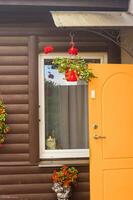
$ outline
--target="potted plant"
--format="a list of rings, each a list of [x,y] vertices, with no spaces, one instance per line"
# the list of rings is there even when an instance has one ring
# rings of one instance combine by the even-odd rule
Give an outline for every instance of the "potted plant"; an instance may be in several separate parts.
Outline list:
[[[82,80],[86,82],[90,81],[93,78],[95,78],[95,76],[91,70],[92,69],[89,69],[88,65],[85,61],[85,60],[75,56],[74,58],[62,58],[58,57],[53,60],[53,66],[54,64],[55,68],[57,68],[60,73],[64,73],[65,75],[65,79],[68,81],[75,81]]]
[[[5,107],[2,101],[0,99],[0,145],[1,147],[4,142],[5,142],[6,136],[6,134],[9,130],[9,128],[7,124],[6,125],[7,114],[5,108]]]
[[[59,171],[54,170],[52,177],[53,182],[54,184],[52,188],[52,190],[54,190],[55,191],[57,195],[57,199],[60,200],[68,200],[71,195],[71,186],[75,183],[77,182],[78,174],[79,174],[78,170],[74,167],[62,166],[64,167],[61,167]]]

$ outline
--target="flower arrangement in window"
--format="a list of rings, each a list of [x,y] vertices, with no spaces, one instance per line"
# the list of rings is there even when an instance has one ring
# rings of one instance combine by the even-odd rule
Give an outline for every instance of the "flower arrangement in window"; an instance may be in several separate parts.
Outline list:
[[[75,59],[71,58],[55,58],[53,61],[53,63],[60,73],[64,73],[65,75],[65,79],[68,81],[75,81],[82,80],[86,82],[90,81],[93,78],[95,78],[95,76],[91,70],[91,69],[88,68],[88,64],[85,61],[85,60],[78,57],[73,58]]]
[[[53,65],[57,68],[60,73],[64,73],[65,75],[65,79],[68,81],[74,82],[75,81],[82,80],[86,82],[90,81],[92,78],[96,78],[90,68],[89,70],[88,64],[84,61],[86,60],[79,58],[81,57],[77,57],[79,49],[75,47],[75,42],[74,44],[73,37],[74,37],[71,33],[70,35],[71,39],[70,44],[70,48],[68,50],[69,55],[71,55],[71,57],[69,58],[62,58],[58,57],[53,60]],[[54,50],[53,46],[49,45],[49,46],[44,47],[44,53],[47,54],[53,52]]]
[[[77,169],[74,167],[62,166],[64,167],[61,167],[59,171],[54,170],[52,177],[53,182],[55,183],[59,183],[62,187],[66,187],[70,186],[75,183],[76,183],[78,176],[79,173]]]
[[[0,146],[3,146],[1,145],[5,142],[6,136],[6,132],[7,134],[9,130],[9,126],[6,124],[7,114],[5,108],[5,107],[2,101],[0,99]]]

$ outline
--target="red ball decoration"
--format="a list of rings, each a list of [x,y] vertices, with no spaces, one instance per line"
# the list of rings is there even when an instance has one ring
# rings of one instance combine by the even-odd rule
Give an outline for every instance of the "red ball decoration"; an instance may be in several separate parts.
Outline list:
[[[74,82],[78,80],[78,76],[76,71],[69,69],[67,69],[65,73],[65,77],[67,81],[69,81]]]
[[[78,53],[78,48],[72,47],[69,49],[68,48],[68,53],[71,55],[77,55]]]
[[[53,46],[49,45],[49,46],[44,47],[44,49],[43,49],[45,54],[47,54],[53,52],[54,49]]]

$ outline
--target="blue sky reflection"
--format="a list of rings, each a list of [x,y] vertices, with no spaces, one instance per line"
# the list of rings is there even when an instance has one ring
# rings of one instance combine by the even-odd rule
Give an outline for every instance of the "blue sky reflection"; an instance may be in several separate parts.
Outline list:
[[[44,68],[45,80],[47,81],[51,81],[56,85],[75,85],[78,83],[76,82],[69,82],[65,80],[65,74],[61,73],[59,73],[57,69],[53,69],[52,66],[53,65],[45,65]]]

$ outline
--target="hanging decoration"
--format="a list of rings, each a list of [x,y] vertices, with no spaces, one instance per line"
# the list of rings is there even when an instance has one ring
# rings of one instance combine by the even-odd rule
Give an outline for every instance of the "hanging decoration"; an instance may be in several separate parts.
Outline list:
[[[78,53],[78,48],[72,47],[69,49],[68,48],[68,53],[71,55],[77,55]]]
[[[64,73],[65,75],[66,80],[71,82],[75,81],[82,80],[86,82],[87,82],[93,78],[95,78],[95,76],[91,70],[91,69],[88,68],[88,64],[85,61],[85,60],[78,57],[73,58],[75,59],[69,58],[62,58],[58,57],[60,58],[55,58],[53,61],[53,63],[56,67],[60,73]]]
[[[3,144],[5,141],[6,137],[6,133],[10,132],[9,131],[9,127],[6,123],[7,115],[4,104],[3,105],[3,101],[0,100],[0,146],[3,146]]]
[[[70,57],[66,56],[67,57],[57,57],[54,59],[53,60],[52,64],[54,65],[54,69],[56,69],[60,72],[58,73],[63,73],[64,75],[65,80],[69,82],[77,82],[78,80],[82,80],[86,82],[90,81],[93,78],[95,78],[95,76],[91,70],[92,69],[89,69],[88,65],[85,60],[77,56],[79,51],[74,42],[74,34],[70,33],[70,42],[69,44],[70,46],[68,50],[69,55],[71,55]],[[47,54],[53,52],[54,48],[51,46],[47,46],[45,47],[44,48],[44,53]],[[51,75],[50,73],[50,77],[51,79]],[[52,78],[54,77],[53,75]]]
[[[43,47],[45,48],[43,49],[45,54],[46,54],[50,53],[54,51],[54,49],[52,45],[48,45],[50,46]]]
[[[66,69],[65,72],[65,79],[68,81],[73,81],[73,82],[78,80],[78,75],[76,71],[68,69]]]
[[[68,53],[71,55],[78,55],[78,48],[75,47],[74,38],[74,34],[70,32],[70,48],[68,49]]]

